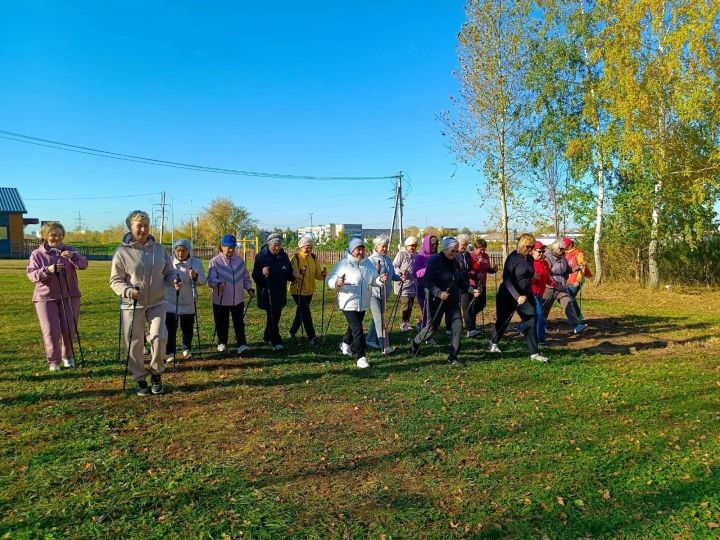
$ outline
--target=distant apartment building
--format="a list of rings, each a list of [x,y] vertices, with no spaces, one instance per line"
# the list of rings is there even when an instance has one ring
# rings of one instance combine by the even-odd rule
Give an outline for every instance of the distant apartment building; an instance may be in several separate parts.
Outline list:
[[[308,235],[312,236],[319,244],[338,237],[343,232],[348,238],[356,236],[363,237],[363,231],[362,224],[334,224],[317,225],[298,228],[298,236]]]

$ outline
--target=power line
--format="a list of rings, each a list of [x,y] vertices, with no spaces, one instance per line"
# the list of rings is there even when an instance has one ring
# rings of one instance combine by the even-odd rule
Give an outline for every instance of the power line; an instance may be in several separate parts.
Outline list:
[[[30,201],[56,201],[79,200],[93,200],[110,199],[133,198],[149,196],[159,194],[156,192],[151,193],[140,194],[126,195],[108,196],[86,197],[78,197],[56,198],[26,198],[23,200]]]
[[[336,181],[360,181],[394,179],[398,176],[327,176],[297,175],[230,169],[157,159],[109,151],[30,136],[4,130],[0,130],[0,138],[17,142],[100,157],[166,167],[222,174],[277,179],[301,180]]]

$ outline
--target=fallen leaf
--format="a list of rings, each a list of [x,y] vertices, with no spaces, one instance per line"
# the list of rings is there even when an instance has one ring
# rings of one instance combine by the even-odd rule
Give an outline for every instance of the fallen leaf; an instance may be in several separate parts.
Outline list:
[[[557,496],[556,499],[557,504],[563,506],[565,505],[565,501],[563,497],[559,496]]]

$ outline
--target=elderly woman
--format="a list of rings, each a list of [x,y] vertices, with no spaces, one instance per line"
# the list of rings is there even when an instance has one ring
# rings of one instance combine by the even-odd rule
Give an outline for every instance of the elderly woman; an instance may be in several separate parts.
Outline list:
[[[552,286],[547,288],[543,297],[544,305],[543,310],[546,320],[556,300],[559,302],[575,334],[579,334],[587,328],[587,324],[583,324],[578,317],[572,302],[572,298],[568,292],[567,283],[568,276],[573,272],[565,256],[565,243],[561,240],[557,240],[550,245],[550,253],[546,253],[546,258],[549,265],[551,278],[553,282]]]
[[[74,368],[73,341],[79,316],[81,294],[79,289],[77,271],[87,268],[87,259],[79,254],[73,247],[64,244],[65,229],[60,222],[46,222],[41,229],[42,245],[31,253],[26,271],[27,276],[35,285],[32,301],[35,307],[44,341],[48,366],[51,371],[60,371],[61,365],[66,368]]]
[[[274,233],[268,236],[267,242],[255,257],[254,266],[252,275],[258,289],[258,307],[266,311],[266,324],[264,332],[264,341],[270,344],[274,351],[279,351],[284,349],[279,329],[279,324],[283,308],[287,303],[287,284],[295,279],[288,255],[281,246],[281,235]]]
[[[480,291],[470,286],[467,279],[467,273],[463,271],[457,261],[458,250],[458,241],[453,237],[445,237],[442,242],[442,251],[431,258],[426,268],[424,280],[428,293],[430,311],[428,323],[411,342],[411,352],[415,357],[419,352],[421,342],[430,340],[439,327],[442,315],[444,314],[446,323],[451,329],[451,343],[448,355],[448,363],[452,366],[461,367],[462,365],[458,359],[463,324],[460,304],[462,294],[466,293],[475,297],[479,297]]]
[[[128,366],[137,385],[136,390],[137,395],[161,394],[163,390],[161,375],[165,368],[164,357],[167,340],[167,331],[165,323],[167,298],[166,285],[178,290],[183,288],[182,281],[175,281],[175,275],[170,257],[161,244],[155,242],[154,237],[149,234],[150,226],[150,217],[145,211],[135,210],[126,217],[126,224],[129,230],[124,236],[121,244],[114,253],[111,264],[110,285],[114,292],[123,299],[121,306],[121,316],[126,345],[128,349]],[[150,373],[152,386],[149,392],[146,378],[148,374],[144,365],[144,342],[146,337],[151,346]],[[147,335],[144,327],[144,322],[148,323]]]
[[[474,337],[481,333],[476,326],[476,319],[479,312],[477,305],[479,298],[475,299],[471,293],[463,291],[460,297],[460,302],[462,315],[467,337]],[[467,234],[460,234],[457,237],[459,251],[456,258],[460,271],[468,282],[474,289],[477,284],[477,279],[473,267],[473,263],[471,255],[468,249],[470,239]]]
[[[536,242],[533,235],[526,233],[519,237],[515,250],[510,253],[504,264],[502,284],[499,288],[496,300],[496,319],[495,328],[487,352],[496,353],[502,352],[497,345],[507,328],[515,311],[520,315],[524,328],[528,330],[525,335],[531,360],[546,363],[549,359],[539,354],[538,349],[536,329],[536,307],[535,298],[532,291],[532,279],[534,275],[534,261],[531,253]]]
[[[202,263],[198,258],[191,255],[191,245],[188,240],[180,239],[174,243],[172,266],[175,274],[173,284],[178,281],[183,282],[183,287],[179,290],[167,285],[167,301],[166,324],[168,332],[168,339],[166,347],[166,363],[175,362],[176,352],[176,334],[179,323],[182,332],[181,355],[184,360],[190,358],[191,354],[194,327],[196,312],[196,285],[205,285],[207,281]]]
[[[348,326],[340,346],[342,353],[347,356],[355,356],[357,368],[364,369],[370,367],[366,357],[366,344],[363,332],[363,319],[370,304],[371,292],[372,288],[378,288],[383,286],[387,280],[387,274],[378,274],[376,267],[365,257],[365,246],[363,240],[359,238],[353,238],[349,243],[347,255],[337,263],[327,278],[327,284],[332,289],[336,289],[338,306],[347,320]]]
[[[397,253],[393,262],[393,266],[396,274],[407,278],[402,284],[394,283],[395,293],[400,296],[399,300],[402,320],[400,328],[403,333],[411,330],[410,319],[417,289],[417,279],[415,273],[415,264],[417,244],[417,240],[415,236],[408,236],[404,243],[404,248]]]
[[[428,316],[428,310],[426,292],[427,288],[424,283],[424,277],[427,265],[432,256],[437,254],[439,240],[437,236],[433,235],[426,235],[423,239],[421,252],[416,256],[415,263],[415,269],[417,280],[417,296],[422,314],[422,319],[420,324],[420,328],[426,325]]]
[[[368,332],[366,344],[369,347],[383,350],[383,354],[389,354],[395,351],[389,344],[389,338],[387,334],[386,305],[390,293],[389,288],[386,284],[381,287],[372,290],[372,296],[370,300],[370,306],[372,318]],[[388,255],[389,237],[385,235],[380,235],[373,240],[374,253],[367,259],[373,264],[380,275],[384,274],[388,276],[387,281],[400,282],[405,278],[396,274],[391,260]]]
[[[289,331],[289,337],[294,339],[298,330],[303,326],[311,346],[318,346],[320,342],[316,334],[310,309],[310,304],[314,294],[317,280],[322,280],[327,274],[326,268],[320,266],[316,256],[312,251],[314,241],[308,236],[302,236],[299,241],[297,253],[291,258],[290,262],[295,280],[290,284],[290,291],[296,306],[295,316]]]
[[[244,321],[245,309],[245,297],[246,293],[251,300],[255,293],[250,278],[246,263],[236,250],[238,242],[233,234],[224,234],[220,241],[220,253],[211,259],[209,263],[207,284],[212,288],[212,299],[213,315],[218,342],[217,348],[218,352],[225,352],[228,344],[230,316],[232,316],[233,328],[235,336],[238,356],[246,354],[249,349],[246,338]]]
[[[495,274],[498,270],[498,265],[491,266],[489,255],[486,252],[487,248],[487,244],[486,240],[479,238],[473,244],[474,248],[470,255],[472,262],[472,271],[474,275],[475,284],[481,291],[481,295],[475,302],[475,306],[476,314],[481,312],[485,309],[487,300],[487,274]],[[473,283],[471,278],[471,285]]]

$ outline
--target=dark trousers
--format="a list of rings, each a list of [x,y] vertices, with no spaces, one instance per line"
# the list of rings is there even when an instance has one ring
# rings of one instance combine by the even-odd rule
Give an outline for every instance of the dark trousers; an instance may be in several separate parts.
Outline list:
[[[480,296],[475,300],[476,314],[481,312],[485,309],[487,302],[487,297],[486,288],[483,286],[479,286],[480,291]]]
[[[342,311],[348,323],[348,327],[343,337],[343,342],[346,344],[351,345],[355,358],[358,359],[365,356],[366,350],[365,338],[363,330],[363,320],[365,315],[365,311]]]
[[[219,344],[227,344],[229,329],[229,318],[232,313],[233,326],[238,347],[242,345],[247,345],[244,324],[244,302],[231,306],[221,306],[213,303],[213,312],[217,335]]]
[[[168,338],[166,346],[166,354],[176,354],[176,335],[178,323],[177,319],[179,319],[182,335],[182,349],[191,349],[193,334],[193,330],[195,314],[181,314],[176,318],[175,312],[167,312],[165,321],[168,332]]]
[[[310,304],[312,299],[312,295],[297,295],[293,294],[292,297],[296,305],[296,310],[294,319],[289,331],[293,336],[300,329],[301,325],[304,327],[307,337],[311,340],[316,337],[314,326],[310,309]]]
[[[448,360],[455,360],[460,350],[461,339],[463,324],[460,304],[456,301],[447,302],[449,299],[441,303],[440,299],[434,298],[430,301],[429,309],[428,322],[413,340],[415,344],[419,345],[431,338],[435,334],[439,327],[444,314],[446,327],[450,328],[451,334],[451,342],[448,356]]]
[[[466,331],[470,331],[476,329],[476,323],[477,313],[479,313],[477,306],[479,298],[473,301],[473,295],[466,293],[462,293],[460,299],[464,326]]]
[[[402,321],[409,324],[415,297],[413,296],[401,296],[399,302],[400,300],[400,305]]]
[[[513,314],[516,310],[523,322],[523,327],[527,330],[526,337],[527,344],[531,355],[538,353],[538,349],[536,327],[536,308],[533,295],[528,296],[526,302],[519,306],[516,301],[505,287],[500,287],[496,301],[496,305],[497,317],[493,334],[490,341],[497,344],[502,337],[510,322]]]
[[[264,331],[264,336],[263,338],[265,342],[269,342],[274,346],[282,343],[282,339],[279,330],[279,325],[283,307],[278,308],[265,309],[266,315],[266,325]]]

